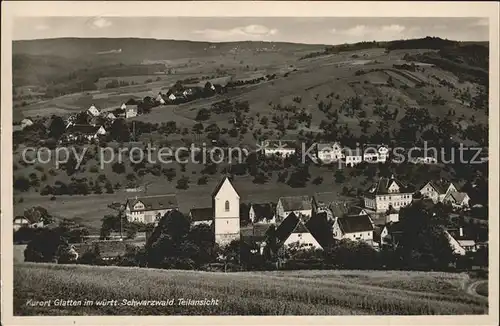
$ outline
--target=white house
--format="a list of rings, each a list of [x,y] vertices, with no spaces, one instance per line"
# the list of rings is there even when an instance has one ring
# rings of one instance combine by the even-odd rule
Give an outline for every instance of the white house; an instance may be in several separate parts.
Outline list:
[[[345,239],[349,239],[354,241],[358,241],[362,240],[371,244],[373,240],[373,234],[375,227],[369,215],[350,215],[338,218],[337,218],[333,226],[332,230],[334,238],[338,240]]]
[[[291,245],[297,244],[302,247],[318,249],[322,249],[320,244],[307,228],[303,221],[295,214],[292,211],[280,224],[277,228],[275,233],[278,247],[286,248]]]
[[[44,226],[44,223],[40,216],[41,215],[34,215],[29,217],[23,216],[16,216],[13,220],[13,230],[16,231],[20,229],[22,227],[39,228]]]
[[[103,126],[87,125],[75,124],[71,124],[67,126],[65,133],[66,140],[71,141],[82,139],[89,140],[87,141],[96,140],[100,136],[106,135],[106,131]]]
[[[450,229],[444,231],[447,238],[452,248],[454,253],[460,255],[464,255],[468,252],[476,252],[477,248],[476,242],[472,239],[466,237],[463,232],[463,228],[459,228],[458,230]]]
[[[162,105],[166,104],[165,103],[165,101],[160,93],[159,95],[158,93],[158,97],[157,95],[156,101],[160,103]]]
[[[33,125],[33,121],[31,119],[27,118],[26,118],[21,121],[21,129],[23,129],[29,126],[32,126]]]
[[[125,103],[123,103],[120,108],[124,111],[126,110],[127,106]]]
[[[138,109],[137,105],[127,105],[125,111],[125,117],[126,119],[136,117],[138,114]]]
[[[214,219],[215,242],[219,244],[226,244],[231,242],[231,241],[240,239],[240,197],[236,191],[228,177],[224,177],[215,188],[212,194],[212,204]]]
[[[434,203],[443,202],[446,196],[452,192],[456,192],[458,191],[456,187],[452,182],[448,182],[443,180],[441,180],[434,182],[430,181],[425,184],[420,190],[420,192],[424,198],[428,198],[432,199]]]
[[[89,109],[88,108],[87,113],[92,117],[96,117],[100,115],[100,111],[94,106],[96,105],[91,105]]]
[[[380,145],[368,144],[364,146],[363,155],[363,159],[365,162],[374,163],[384,163],[387,161],[389,154],[389,150],[387,146],[384,145]]]
[[[168,195],[163,195],[129,198],[125,205],[125,213],[128,221],[135,222],[139,222],[149,224],[158,222],[164,214],[170,211],[179,209],[176,197],[173,193]]]
[[[365,192],[364,197],[365,208],[374,212],[379,213],[388,211],[391,206],[397,211],[401,208],[409,205],[412,201],[413,193],[405,189],[407,188],[400,181],[391,176],[391,178],[381,177],[377,183],[372,186]]]
[[[176,100],[177,98],[172,92],[169,96],[168,94],[168,99],[172,101]]]
[[[329,163],[336,162],[340,160],[344,157],[342,152],[342,148],[340,144],[336,142],[332,144],[323,144],[321,143],[317,144],[317,158],[322,162],[327,164]]]
[[[287,157],[292,155],[296,153],[296,148],[294,147],[292,142],[279,140],[280,141],[270,140],[266,140],[261,143],[261,148],[265,156],[274,156]]]
[[[279,223],[292,212],[299,217],[303,217],[306,222],[312,215],[312,198],[309,196],[289,196],[279,198],[276,209],[276,219]]]
[[[446,196],[443,200],[444,203],[450,203],[453,207],[458,208],[468,208],[469,204],[470,198],[467,193],[463,192],[458,192],[454,191],[447,194]]]
[[[352,150],[348,148],[345,148],[342,150],[344,163],[348,166],[352,166],[351,167],[362,162],[363,160],[363,154],[361,149],[357,148],[353,150]]]

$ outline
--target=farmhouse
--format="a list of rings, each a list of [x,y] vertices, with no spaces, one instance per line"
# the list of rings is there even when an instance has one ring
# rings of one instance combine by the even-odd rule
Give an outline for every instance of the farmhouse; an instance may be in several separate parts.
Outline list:
[[[459,192],[453,191],[449,193],[448,193],[444,199],[443,198],[443,203],[448,203],[452,205],[455,208],[459,209],[464,208],[468,208],[469,206],[469,202],[470,198],[467,193],[463,192]]]
[[[454,253],[460,255],[464,255],[468,252],[474,252],[477,250],[477,246],[475,240],[471,239],[471,238],[464,235],[463,228],[459,227],[461,228],[455,229],[449,229],[445,230],[445,234],[452,248]]]
[[[387,161],[389,154],[389,150],[387,146],[383,145],[370,144],[366,144],[364,147],[363,154],[363,159],[365,162],[374,163],[384,163]]]
[[[344,148],[342,151],[342,156],[346,165],[351,167],[362,162],[363,160],[363,154],[361,149],[357,148],[353,150],[352,150],[348,148]]]
[[[280,197],[276,209],[276,217],[278,222],[280,222],[292,212],[296,215],[300,217],[306,217],[306,220],[312,216],[312,198],[308,196],[291,196],[287,197]]]
[[[289,141],[279,140],[278,141],[272,140],[266,140],[261,143],[261,148],[263,151],[265,156],[274,156],[287,157],[292,155],[296,153],[296,149],[293,142]]]
[[[368,189],[365,193],[364,198],[365,207],[369,210],[375,211],[376,213],[385,212],[392,206],[397,211],[401,208],[410,204],[412,200],[412,192],[406,189],[406,186],[392,176],[389,178],[383,177],[379,179],[379,181]]]
[[[338,240],[345,239],[349,239],[355,241],[359,241],[361,240],[366,242],[372,244],[373,240],[373,232],[375,227],[369,215],[350,215],[339,218],[337,218],[332,230],[334,238]]]
[[[249,210],[249,218],[252,224],[253,223],[273,224],[277,222],[275,216],[276,208],[275,210],[276,205],[272,203],[260,203],[262,204],[255,203],[251,203]]]
[[[280,224],[277,229],[275,233],[278,247],[286,247],[292,244],[296,243],[302,246],[309,247],[317,249],[322,249],[321,245],[318,242],[305,225],[301,219],[295,213],[291,212],[287,216]]]
[[[446,197],[452,192],[456,192],[458,191],[456,187],[452,182],[448,182],[444,180],[440,180],[435,182],[430,181],[425,184],[420,190],[420,192],[424,198],[428,198],[432,199],[434,203],[443,202]]]
[[[125,212],[128,221],[147,223],[155,223],[160,220],[163,215],[169,211],[178,209],[178,203],[175,195],[171,194],[169,195],[162,195],[141,197],[129,198],[125,205]]]
[[[138,106],[136,105],[127,105],[125,108],[125,117],[126,119],[136,117],[138,114]],[[122,107],[123,109],[123,106]]]
[[[92,117],[96,117],[100,115],[100,111],[94,106],[96,105],[91,105],[89,109],[87,110],[87,114]]]
[[[106,134],[106,131],[103,126],[88,125],[80,124],[71,124],[66,127],[65,136],[66,140],[71,141],[79,140],[80,139],[84,139],[89,141],[98,139],[98,137]]]
[[[324,163],[329,163],[336,162],[342,159],[343,157],[342,149],[341,145],[337,142],[336,142],[332,144],[317,144],[317,156],[320,161]]]
[[[44,222],[40,214],[31,214],[28,216],[16,216],[13,220],[13,227],[14,231],[18,230],[22,227],[38,228],[44,226]]]

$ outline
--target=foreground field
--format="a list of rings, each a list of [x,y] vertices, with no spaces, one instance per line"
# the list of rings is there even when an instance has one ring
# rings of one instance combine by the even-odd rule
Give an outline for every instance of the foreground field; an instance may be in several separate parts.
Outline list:
[[[107,267],[36,264],[23,263],[14,265],[14,315],[21,315],[241,315],[370,315],[475,314],[487,314],[487,300],[469,295],[463,290],[469,281],[467,275],[457,274],[389,271],[303,271],[295,272],[223,273]],[[121,305],[124,300],[164,300],[175,299],[173,306],[137,306]],[[180,298],[197,300],[214,299],[219,301],[218,305],[196,305],[184,306],[176,304]],[[84,306],[84,300],[117,300],[117,305],[96,306],[96,304]],[[67,307],[54,305],[56,299],[69,300],[81,300],[81,305]],[[36,307],[25,304],[30,301],[52,300],[50,306]]]

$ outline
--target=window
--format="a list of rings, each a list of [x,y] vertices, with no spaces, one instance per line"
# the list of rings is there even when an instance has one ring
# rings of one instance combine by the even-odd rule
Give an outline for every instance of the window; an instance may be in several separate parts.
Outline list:
[[[225,204],[225,210],[227,213],[230,209],[230,205],[229,201],[226,201]]]

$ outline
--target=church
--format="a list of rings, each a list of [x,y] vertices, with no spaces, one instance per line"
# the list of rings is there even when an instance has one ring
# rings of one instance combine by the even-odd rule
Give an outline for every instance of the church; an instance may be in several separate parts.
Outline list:
[[[204,223],[212,226],[215,237],[215,242],[220,245],[225,245],[230,243],[231,241],[240,239],[240,197],[227,176],[219,182],[211,194],[212,198],[212,208],[195,208],[190,211],[189,216],[193,225]]]

